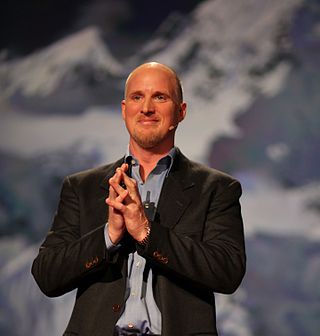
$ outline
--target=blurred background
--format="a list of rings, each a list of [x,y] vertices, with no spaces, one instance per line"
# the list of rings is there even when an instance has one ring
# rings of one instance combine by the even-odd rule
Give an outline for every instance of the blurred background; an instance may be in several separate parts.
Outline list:
[[[58,336],[62,334],[71,313],[75,292],[56,299],[46,298],[39,290],[30,274],[31,264],[49,227],[57,205],[62,180],[65,175],[115,160],[125,154],[128,138],[121,118],[120,107],[126,75],[138,64],[152,60],[162,62],[176,69],[182,80],[189,113],[177,132],[177,144],[188,157],[225,171],[237,177],[243,185],[242,205],[247,244],[248,266],[246,277],[236,294],[229,296],[217,295],[218,328],[221,336],[318,336],[320,328],[320,20],[320,0],[314,0],[193,0],[161,2],[118,0],[63,0],[2,1],[0,8],[0,334],[6,336]]]

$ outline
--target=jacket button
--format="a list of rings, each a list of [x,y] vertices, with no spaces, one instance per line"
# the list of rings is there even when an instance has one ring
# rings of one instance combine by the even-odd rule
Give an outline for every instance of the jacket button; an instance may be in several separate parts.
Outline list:
[[[167,264],[168,262],[168,258],[167,257],[162,257],[160,260],[163,264]]]
[[[87,261],[85,265],[86,269],[90,269],[92,267],[92,263],[93,262],[89,261],[88,262]]]
[[[119,312],[121,307],[120,304],[113,304],[112,308],[113,312]]]

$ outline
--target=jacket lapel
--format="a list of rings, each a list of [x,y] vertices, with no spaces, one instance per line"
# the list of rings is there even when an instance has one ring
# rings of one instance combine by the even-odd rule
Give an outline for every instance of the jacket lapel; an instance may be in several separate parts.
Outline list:
[[[98,222],[103,223],[107,222],[108,216],[108,207],[105,201],[109,194],[109,180],[114,174],[117,167],[121,166],[122,162],[123,164],[123,159],[121,159],[110,165],[107,169],[103,171],[103,173],[100,184],[100,188],[98,192],[98,196],[96,206],[96,212],[99,217]]]
[[[194,183],[190,176],[189,160],[178,151],[174,161],[174,163],[170,172],[164,183],[161,193],[158,206],[158,213],[161,217],[161,225],[172,228],[176,225],[183,214],[192,201],[192,191]]]
[[[103,178],[100,184],[100,188],[101,187],[104,189],[109,190],[109,179],[115,174],[116,168],[120,167],[121,165],[124,161],[124,157],[111,164],[108,168],[104,173]]]

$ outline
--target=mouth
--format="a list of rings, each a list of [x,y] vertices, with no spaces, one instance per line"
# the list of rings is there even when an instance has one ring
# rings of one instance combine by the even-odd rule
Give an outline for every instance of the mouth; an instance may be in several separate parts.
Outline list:
[[[138,124],[142,125],[143,126],[153,126],[158,124],[159,122],[159,120],[157,119],[140,119],[139,121],[138,119]]]

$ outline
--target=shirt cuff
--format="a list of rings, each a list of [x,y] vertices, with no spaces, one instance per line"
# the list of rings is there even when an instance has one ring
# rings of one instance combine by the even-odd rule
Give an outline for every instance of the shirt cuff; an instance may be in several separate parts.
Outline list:
[[[120,244],[116,244],[118,245],[113,244],[109,236],[108,222],[107,224],[106,222],[104,233],[104,235],[106,247],[109,252],[115,251],[122,245]]]

